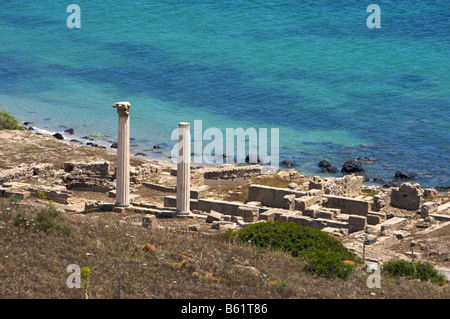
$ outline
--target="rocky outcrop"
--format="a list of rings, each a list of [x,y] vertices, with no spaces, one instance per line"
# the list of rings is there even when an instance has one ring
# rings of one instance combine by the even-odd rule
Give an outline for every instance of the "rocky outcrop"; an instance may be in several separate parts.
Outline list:
[[[283,160],[280,164],[285,167],[289,167],[288,168],[295,166],[295,163],[293,161],[289,160]]]
[[[365,171],[362,165],[359,161],[351,160],[345,162],[341,170],[342,173],[346,174],[350,174],[354,173],[359,174],[365,173]]]
[[[338,173],[338,171],[339,171],[337,167],[333,166],[330,162],[326,160],[323,160],[318,163],[320,164],[318,164],[321,169],[322,172],[326,173],[330,173],[335,174],[333,173]]]
[[[410,180],[415,178],[415,173],[407,171],[396,171],[395,173],[395,177],[396,179],[405,180]]]

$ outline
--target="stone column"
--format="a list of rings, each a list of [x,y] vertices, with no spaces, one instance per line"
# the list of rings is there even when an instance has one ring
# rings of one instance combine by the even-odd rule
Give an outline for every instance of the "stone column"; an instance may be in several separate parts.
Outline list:
[[[112,106],[117,109],[119,118],[118,125],[117,157],[116,187],[116,206],[126,207],[129,206],[129,195],[130,173],[130,156],[129,143],[130,139],[129,128],[129,110],[131,106],[129,102],[117,102]]]
[[[176,212],[180,214],[186,214],[190,212],[190,170],[191,148],[190,127],[189,123],[181,122],[183,123],[179,123],[179,140],[178,144],[177,167],[177,189],[176,208]]]

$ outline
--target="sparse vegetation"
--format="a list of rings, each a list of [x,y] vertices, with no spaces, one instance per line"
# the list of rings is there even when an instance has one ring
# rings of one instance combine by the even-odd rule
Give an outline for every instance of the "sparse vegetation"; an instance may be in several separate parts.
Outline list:
[[[446,277],[438,272],[432,265],[428,263],[416,262],[411,262],[400,259],[400,260],[389,261],[383,265],[383,271],[387,274],[395,278],[404,277],[415,279],[419,279],[423,281],[429,281],[433,283],[441,286],[447,283]]]
[[[72,229],[63,215],[55,207],[52,201],[49,202],[47,206],[39,208],[31,208],[16,201],[15,204],[17,212],[14,218],[14,225],[23,228],[28,229],[32,227],[36,230],[40,230],[47,233],[54,232],[68,236],[72,233]]]
[[[374,298],[366,283],[367,273],[357,264],[342,260],[342,264],[349,264],[355,266],[345,280],[329,277],[325,278],[304,270],[303,266],[312,264],[281,250],[275,251],[269,248],[231,242],[223,234],[203,235],[199,232],[186,232],[187,223],[196,223],[193,219],[178,220],[174,225],[173,220],[160,219],[162,228],[148,230],[123,220],[133,221],[132,215],[125,216],[113,213],[67,214],[65,219],[72,229],[70,236],[62,236],[56,232],[35,231],[32,224],[26,229],[13,225],[19,211],[31,217],[30,210],[41,209],[0,197],[0,232],[2,243],[0,247],[0,276],[2,280],[1,298],[103,298],[107,299],[116,298],[117,282],[120,277],[120,298],[252,298],[264,299],[281,298],[283,292],[285,298]],[[450,290],[427,282],[420,282],[402,278],[392,278],[386,275],[382,279],[382,288],[376,290],[376,298],[449,298]],[[69,264],[76,264],[85,269],[84,279],[89,288],[71,289],[65,285],[69,274],[66,269]],[[150,243],[155,250],[151,252],[144,248],[146,243]],[[314,247],[323,247],[328,240],[324,238],[324,243],[316,243]],[[89,268],[89,280],[86,274]]]
[[[298,257],[307,262],[303,269],[325,277],[337,277],[343,279],[347,278],[355,264],[343,262],[349,260],[355,263],[361,263],[361,261],[344,247],[340,241],[321,231],[310,227],[306,227],[293,223],[274,221],[276,222],[259,223],[251,225],[236,231],[230,231],[227,233],[230,240],[242,242],[248,242],[260,247],[268,247],[274,250],[281,250],[289,253],[294,257]]]
[[[5,111],[0,111],[0,130],[24,130],[24,129],[21,125],[20,127],[18,120],[13,116],[9,113]]]

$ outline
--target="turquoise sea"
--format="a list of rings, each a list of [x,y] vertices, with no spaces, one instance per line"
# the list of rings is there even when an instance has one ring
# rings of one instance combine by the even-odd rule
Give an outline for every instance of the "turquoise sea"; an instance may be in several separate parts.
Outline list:
[[[133,151],[156,156],[153,145],[162,145],[160,157],[165,158],[174,144],[170,135],[180,122],[202,120],[203,128],[279,128],[280,160],[293,160],[301,173],[322,175],[317,163],[325,158],[340,168],[346,160],[370,156],[375,162],[363,165],[369,177],[391,181],[396,170],[410,170],[417,174],[416,181],[428,186],[450,186],[450,1],[417,1],[288,0],[280,1],[195,1],[124,1],[74,0],[70,2],[45,0],[35,1],[3,0],[0,5],[0,109],[8,111],[23,121],[33,121],[33,125],[51,132],[62,132],[67,128],[74,128],[76,138],[91,136],[107,146],[116,139],[117,131],[117,112],[112,106],[117,101],[129,101],[132,105],[130,116]],[[375,2],[381,9],[381,28],[368,29],[366,7]],[[65,10],[73,2],[81,8],[81,28],[68,28],[66,21],[71,13]]]

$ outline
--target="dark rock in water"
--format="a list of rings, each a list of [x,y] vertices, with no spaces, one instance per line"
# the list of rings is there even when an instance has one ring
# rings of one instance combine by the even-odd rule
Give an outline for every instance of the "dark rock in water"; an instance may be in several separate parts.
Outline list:
[[[341,170],[341,172],[345,174],[360,173],[364,173],[365,171],[361,163],[357,161],[353,160],[350,160],[345,162]]]
[[[59,133],[55,133],[53,136],[58,139],[60,140],[64,140],[64,137]]]
[[[318,163],[320,164],[318,164],[321,169],[322,172],[326,173],[330,173],[334,174],[339,172],[337,171],[339,171],[337,167],[333,166],[330,162],[326,160],[323,160]]]
[[[379,184],[386,184],[386,182],[382,179],[378,178],[374,178],[373,182]]]
[[[374,159],[369,157],[360,157],[355,160],[361,162],[366,163],[373,163],[374,161]]]
[[[31,127],[29,127],[26,129],[30,131],[34,130],[34,128],[30,126]]]
[[[395,176],[396,179],[407,180],[414,179],[416,177],[415,174],[415,173],[407,171],[396,171]]]
[[[70,142],[79,143],[80,143],[80,141],[76,139],[71,139]]]
[[[438,191],[446,191],[450,190],[450,186],[437,186],[434,188]]]
[[[325,173],[330,173],[334,174],[339,172],[337,171],[339,171],[337,167],[333,166],[326,166],[321,168],[321,171]]]
[[[223,155],[219,155],[218,158],[219,161],[224,161],[226,163],[234,163],[236,162],[236,158],[233,156],[225,154],[221,154]]]
[[[281,163],[282,166],[287,167],[291,167],[295,166],[295,163],[293,161],[289,160],[283,160]]]
[[[72,128],[68,128],[70,129],[67,129],[63,132],[73,135],[74,133],[74,129]]]
[[[245,160],[246,163],[249,163],[254,164],[259,163],[261,162],[261,158],[258,156],[253,156],[252,154],[252,160],[250,163],[250,155],[247,155],[246,159]],[[256,163],[254,158],[254,157],[256,157]]]
[[[117,149],[118,145],[117,142],[115,142],[111,144],[110,147],[116,149]]]
[[[318,167],[329,167],[333,166],[330,162],[326,160],[321,160],[323,161],[320,161],[318,165],[320,166]]]
[[[154,148],[153,149],[157,150],[162,148],[161,147],[160,145],[156,145],[152,147]]]
[[[139,152],[134,155],[135,156],[147,156],[145,153],[141,153]]]
[[[401,186],[402,182],[398,181],[391,181],[382,186],[385,187],[397,187]]]
[[[92,142],[88,142],[85,144],[93,147],[98,147],[98,144]]]
[[[28,121],[27,121],[22,124],[26,126],[27,126],[33,123],[34,122]]]

